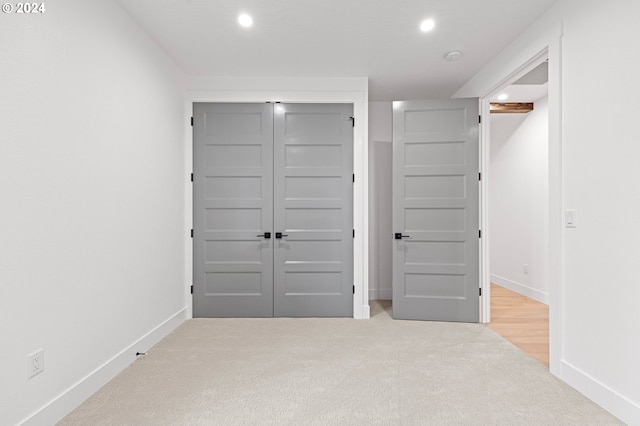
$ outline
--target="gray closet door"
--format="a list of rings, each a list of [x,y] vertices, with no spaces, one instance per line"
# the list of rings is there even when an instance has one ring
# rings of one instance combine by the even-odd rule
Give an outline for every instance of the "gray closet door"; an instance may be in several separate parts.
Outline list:
[[[393,243],[393,318],[400,319],[479,322],[479,246],[478,99],[455,99],[457,100],[393,102],[393,224],[394,230]]]
[[[194,106],[194,317],[331,316],[352,316],[353,312],[353,148],[352,105],[336,104],[221,104],[201,103]]]
[[[276,104],[274,114],[274,232],[284,234],[274,240],[274,316],[353,316],[353,153],[353,106],[348,104]]]
[[[193,255],[194,259],[194,282],[193,317],[269,317],[273,315],[273,239],[257,236],[272,231],[273,145],[273,110],[271,104],[227,104],[195,103],[194,108],[194,148],[193,152],[194,174],[193,191],[194,213]]]

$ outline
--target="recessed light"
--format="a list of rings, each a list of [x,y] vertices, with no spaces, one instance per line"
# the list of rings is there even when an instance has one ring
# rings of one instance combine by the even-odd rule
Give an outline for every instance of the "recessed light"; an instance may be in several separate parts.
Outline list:
[[[508,99],[508,94],[504,93],[502,94],[501,94],[496,98],[500,101],[503,101],[507,99]]]
[[[250,15],[246,14],[240,14],[238,17],[238,21],[239,25],[245,28],[250,28],[253,24],[253,19]]]
[[[429,19],[422,21],[422,23],[420,25],[420,30],[423,32],[428,32],[434,29],[435,27],[435,23],[433,19]]]

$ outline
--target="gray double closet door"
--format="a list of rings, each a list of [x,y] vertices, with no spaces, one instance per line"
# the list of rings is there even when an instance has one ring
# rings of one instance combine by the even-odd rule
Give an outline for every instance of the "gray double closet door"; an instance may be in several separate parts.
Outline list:
[[[347,316],[353,316],[353,127],[352,122],[353,106],[349,104],[277,104],[194,103],[193,261],[193,317]]]

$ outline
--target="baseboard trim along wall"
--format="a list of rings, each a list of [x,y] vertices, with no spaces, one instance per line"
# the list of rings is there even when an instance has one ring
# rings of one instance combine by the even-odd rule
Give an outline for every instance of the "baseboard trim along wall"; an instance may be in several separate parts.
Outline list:
[[[549,305],[549,294],[522,284],[518,283],[497,275],[491,274],[490,278],[491,282],[507,289],[523,295],[539,302]]]
[[[187,307],[184,307],[145,335],[128,346],[116,355],[41,408],[19,424],[33,426],[47,426],[57,423],[136,360],[136,352],[144,352],[156,344],[186,320]]]
[[[630,425],[639,424],[640,416],[640,405],[632,401],[569,363],[564,360],[561,363],[561,373],[560,378],[590,399],[617,417],[625,423]]]
[[[392,289],[377,289],[375,288],[371,289],[370,287],[369,292],[369,300],[392,300]]]

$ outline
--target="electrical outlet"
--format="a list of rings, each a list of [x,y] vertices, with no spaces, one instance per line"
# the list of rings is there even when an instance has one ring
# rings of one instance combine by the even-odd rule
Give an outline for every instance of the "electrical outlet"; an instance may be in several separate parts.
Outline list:
[[[27,356],[27,378],[30,379],[36,375],[44,371],[44,351],[45,350],[41,349]]]
[[[523,264],[523,272],[524,274],[528,274],[528,264]]]

